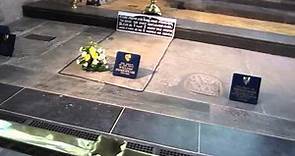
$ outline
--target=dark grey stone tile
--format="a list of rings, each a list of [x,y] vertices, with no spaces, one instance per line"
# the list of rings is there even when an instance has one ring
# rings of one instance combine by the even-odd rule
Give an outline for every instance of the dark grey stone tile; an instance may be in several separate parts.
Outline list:
[[[13,86],[5,84],[0,83],[0,103],[4,102],[6,100],[14,94],[18,92],[21,88],[22,87]]]
[[[205,124],[201,124],[201,130],[200,134],[201,136],[201,143],[200,150],[202,153],[219,156],[261,156],[291,156],[295,155],[295,142],[280,139],[261,135],[253,134],[230,128],[225,128],[225,127],[209,125]]]
[[[40,19],[32,18],[28,18],[25,17],[21,18],[21,19],[14,22],[10,24],[9,23],[10,32],[18,36],[31,31],[34,29],[35,29],[41,26],[47,22],[48,22],[48,21]]]
[[[10,84],[21,86],[30,87],[37,83],[42,82],[52,76],[54,75],[45,71],[35,71],[25,68],[12,65],[11,65],[4,64],[0,66],[0,82]]]
[[[111,130],[113,124],[117,118],[122,108],[109,105],[102,104],[79,99],[72,98],[60,95],[43,92],[29,89],[25,89],[16,96],[3,104],[0,108],[11,111],[19,113],[37,117],[55,121],[74,125],[93,129],[101,131],[108,132]]]
[[[3,156],[30,156],[26,154],[25,154],[10,150],[6,149],[0,147],[0,155]]]
[[[187,150],[196,151],[198,150],[198,133],[199,123],[175,118],[168,117],[150,113],[133,110],[130,109],[126,109],[119,120],[113,132],[113,133],[134,138],[140,139],[160,144],[174,147]]]
[[[147,92],[140,92],[132,91],[108,85],[104,85],[99,83],[67,77],[58,75],[50,78],[33,87],[43,90],[48,90],[69,95],[98,101],[102,101],[106,103],[113,103],[130,108],[163,114],[191,120],[199,121],[227,126],[265,134],[277,136],[286,138],[295,139],[295,122],[261,114],[259,113],[252,112],[221,105],[215,105],[208,103],[199,102],[168,96]],[[93,92],[94,89],[97,92]]]

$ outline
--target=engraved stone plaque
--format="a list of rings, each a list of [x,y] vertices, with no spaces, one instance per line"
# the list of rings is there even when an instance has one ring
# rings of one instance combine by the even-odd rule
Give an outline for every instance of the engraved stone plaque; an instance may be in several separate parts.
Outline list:
[[[190,92],[195,93],[207,95],[212,96],[220,96],[222,89],[222,82],[218,79],[213,76],[208,75],[204,74],[191,74],[184,82],[184,87],[190,91]]]

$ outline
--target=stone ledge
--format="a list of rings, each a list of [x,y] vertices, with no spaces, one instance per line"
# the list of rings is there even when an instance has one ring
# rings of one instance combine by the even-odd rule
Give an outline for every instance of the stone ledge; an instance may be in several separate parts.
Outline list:
[[[266,32],[230,27],[211,24],[196,22],[185,20],[178,20],[178,24],[175,37],[178,38],[226,46],[250,50],[282,56],[295,57],[295,46],[294,37],[290,36]],[[83,24],[107,27],[115,29],[117,16],[117,11],[106,9],[90,7],[86,6],[73,10],[70,5],[57,3],[46,1],[40,1],[27,4],[23,6],[23,12],[25,16],[36,18],[41,18],[45,19],[62,21]]]

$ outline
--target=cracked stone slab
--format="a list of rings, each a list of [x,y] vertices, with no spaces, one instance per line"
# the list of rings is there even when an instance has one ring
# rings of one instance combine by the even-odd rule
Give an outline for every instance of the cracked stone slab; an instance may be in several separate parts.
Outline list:
[[[36,84],[34,84],[33,88],[37,88],[37,89],[49,91],[54,92],[61,94],[64,94],[78,97],[82,98],[93,99],[98,97],[101,96],[100,89],[101,91],[104,85],[103,83],[99,83],[82,79],[77,79],[79,78],[65,76],[58,74],[53,76],[46,79],[46,81],[43,81]]]
[[[246,62],[249,69],[252,74],[262,77],[261,92],[260,101],[263,108],[266,114],[273,115],[281,118],[285,118],[290,120],[295,121],[295,82],[294,84],[295,76],[294,68],[295,66],[295,59],[291,58],[276,56],[257,53],[252,52],[248,52],[244,54],[245,56]]]
[[[42,26],[43,25],[47,22],[48,22],[47,20],[32,18],[27,18],[25,17],[18,20],[8,25],[10,29],[10,32],[15,35],[20,36],[29,32],[37,28]]]
[[[107,103],[111,103],[124,106],[146,110],[162,110],[162,108],[170,107],[175,109],[175,111],[171,111],[171,113],[176,113],[173,115],[178,115],[176,110],[187,109],[198,111],[204,113],[208,113],[210,110],[209,105],[204,103],[195,103],[197,102],[166,96],[165,96],[147,92],[140,92],[129,90],[119,87],[102,83],[98,83],[82,79],[60,75],[56,75],[49,78],[45,81],[37,84],[31,87],[43,90],[47,90],[49,91],[81,98],[89,99],[97,101],[103,101]]]
[[[129,79],[121,77],[113,76],[111,72],[86,72],[81,70],[81,66],[76,64],[76,61],[74,61],[64,69],[61,73],[65,75],[73,76],[87,79],[99,82],[102,82],[123,87],[139,91],[143,91],[149,82],[153,75],[165,52],[171,41],[171,38],[153,36],[147,35],[135,34],[123,32],[116,32],[99,44],[106,49],[107,54],[108,58],[111,58],[109,63],[113,66],[115,59],[117,50],[120,50],[141,55],[141,60],[138,75],[136,79]]]
[[[54,75],[45,71],[35,71],[28,69],[11,65],[9,65],[3,64],[5,65],[0,65],[0,82],[19,86],[30,87],[37,83],[43,82],[50,77]]]
[[[201,102],[231,106],[242,109],[254,111],[262,112],[260,105],[256,106],[252,106],[237,102],[231,101],[228,98],[232,75],[235,72],[247,73],[248,70],[245,64],[244,57],[242,54],[243,50],[239,49],[196,42],[178,39],[174,39],[171,45],[168,49],[165,56],[161,62],[158,69],[146,90],[149,92],[157,93],[171,96],[193,100]],[[219,93],[217,97],[197,93],[187,87],[186,80],[193,74],[207,75],[210,77],[214,77],[217,86],[219,86],[221,82],[222,87],[217,87]]]
[[[97,41],[101,41],[113,32],[113,30],[105,28],[99,27],[90,27],[77,36],[60,46],[56,48],[50,50],[42,55],[32,56],[30,57],[15,59],[12,64],[12,60],[9,64],[11,64],[22,67],[30,69],[36,71],[44,71],[48,72],[57,73],[67,64],[68,64],[80,54],[79,50],[80,46],[88,42],[92,39]]]
[[[15,44],[14,58],[21,58],[28,57],[39,56],[43,54],[48,50],[56,47],[71,39],[76,36],[84,30],[87,26],[75,24],[66,23],[51,21],[49,21],[43,25],[33,30],[22,35],[17,37]],[[56,39],[50,42],[35,40],[26,39],[25,36],[30,34],[47,35],[56,37]],[[11,64],[17,65],[19,63],[12,61],[8,62]]]

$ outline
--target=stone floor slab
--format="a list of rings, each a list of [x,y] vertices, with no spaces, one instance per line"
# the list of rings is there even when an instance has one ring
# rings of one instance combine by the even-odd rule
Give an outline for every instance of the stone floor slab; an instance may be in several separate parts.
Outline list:
[[[218,156],[225,156],[223,155],[232,156],[247,156],[254,155],[259,156],[257,155],[266,156],[290,156],[295,155],[295,142],[280,139],[266,136],[258,135],[236,130],[230,128],[226,128],[219,126],[214,126],[205,124],[201,124],[201,144],[200,148],[202,153]]]
[[[98,103],[88,101],[79,99],[72,98],[60,95],[43,92],[29,89],[25,89],[16,96],[3,104],[0,108],[3,109],[23,114],[41,118],[74,125],[93,129],[106,132],[110,131],[122,108],[109,105],[105,105]]]
[[[256,74],[262,73],[263,78],[261,98],[265,102],[256,106],[236,102],[228,101],[226,94],[229,90],[225,89],[221,98],[213,98],[201,95],[193,95],[194,99],[184,99],[189,97],[186,89],[183,94],[178,86],[173,89],[166,86],[167,83],[160,84],[164,86],[173,93],[178,93],[185,96],[174,97],[174,94],[164,95],[160,92],[153,91],[147,92],[138,92],[129,90],[114,86],[56,74],[56,71],[62,67],[78,53],[78,51],[72,51],[89,39],[88,36],[98,40],[110,33],[107,29],[91,27],[83,32],[79,35],[61,46],[55,48],[41,56],[21,58],[17,61],[11,60],[14,65],[5,64],[0,65],[0,82],[44,90],[52,91],[61,94],[67,94],[71,96],[114,104],[147,111],[208,123],[220,124],[225,126],[248,130],[252,132],[278,136],[295,140],[295,128],[294,121],[286,120],[281,118],[286,118],[290,119],[294,117],[292,100],[294,87],[293,86],[293,59],[287,60],[283,57],[278,57],[267,55],[264,57],[255,55],[256,53],[249,51],[242,51],[238,49],[226,48],[222,51],[223,48],[217,48],[213,45],[207,45],[212,48],[206,49],[206,44],[181,40],[172,42],[171,46],[174,50],[175,57],[170,56],[169,51],[164,58],[173,58],[170,60],[183,60],[177,62],[181,65],[191,60],[190,68],[208,73],[221,74],[221,80],[225,81],[230,81],[231,77],[230,73],[239,69],[238,72],[244,72]],[[172,74],[168,82],[174,84],[176,78],[188,69],[182,68],[176,74]],[[163,64],[167,67],[161,67],[157,73],[161,74],[162,69],[169,69],[168,66],[179,67],[177,64]],[[66,48],[71,52],[65,53]],[[192,56],[188,61],[186,57]],[[52,65],[53,59],[57,61]],[[270,64],[274,64],[273,69]],[[158,79],[156,74],[154,79]],[[59,59],[56,54],[61,56]]]
[[[148,84],[153,75],[155,70],[165,53],[167,48],[171,42],[171,38],[161,37],[152,36],[148,35],[135,34],[123,32],[116,32],[99,44],[106,49],[107,54],[110,59],[108,60],[113,68],[117,51],[120,50],[131,53],[135,53],[141,55],[140,67],[139,68],[138,75],[136,79],[131,79],[114,76],[109,71],[105,72],[98,73],[88,72],[81,70],[81,66],[76,64],[76,61],[74,61],[64,69],[61,73],[65,75],[73,76],[95,81],[107,83],[123,87],[140,91],[143,91]]]
[[[77,36],[60,46],[53,49],[48,49],[46,50],[50,50],[44,54],[23,58],[13,60],[8,63],[11,64],[26,68],[36,71],[44,71],[53,73],[57,73],[67,64],[68,64],[80,54],[79,49],[80,47],[90,41],[90,40],[101,41],[113,32],[113,30],[105,28],[97,27],[90,27]]]
[[[60,75],[59,74],[51,77],[49,77],[43,82],[36,83],[33,87],[42,90],[54,92],[73,96],[81,98],[90,99],[95,99],[104,95],[100,92],[104,86],[104,84],[77,78]]]
[[[105,85],[89,81],[67,77],[58,74],[57,76],[51,77],[40,83],[34,86],[35,87],[42,90],[46,90],[71,96],[109,103],[130,108],[163,114],[200,122],[211,123],[222,125],[229,127],[234,127],[240,129],[244,129],[253,132],[277,136],[295,140],[295,123],[291,121],[269,116],[251,111],[250,106],[248,112],[244,109],[237,109],[232,107],[216,104],[205,103],[179,98],[168,96],[147,92],[138,92],[110,85]]]
[[[272,115],[291,120],[295,121],[295,82],[294,84],[295,74],[294,70],[295,64],[295,59],[270,55],[254,53],[255,52],[248,52],[244,54],[246,62],[251,74],[257,75],[262,77],[261,98],[261,103],[264,110],[266,114]]]
[[[13,86],[5,84],[0,83],[0,104],[16,93],[21,89],[22,89],[21,87]]]
[[[0,82],[6,83],[14,85],[22,86],[26,87],[30,87],[41,82],[43,82],[50,77],[54,76],[52,75],[54,74],[44,71],[34,71],[26,68],[14,66],[12,65],[3,64],[5,65],[0,65]]]
[[[123,113],[118,122],[113,132],[113,133],[134,138],[140,139],[152,142],[184,149],[194,151],[198,151],[198,135],[199,123],[192,122],[169,117],[162,116],[158,115],[134,110],[126,109]]]
[[[84,30],[87,26],[60,22],[49,21],[49,22],[20,36],[18,36],[15,42],[15,46],[14,57],[20,58],[27,57],[39,56],[46,52],[49,48],[55,47],[72,38],[79,34],[80,32]],[[56,37],[55,39],[49,42],[45,41],[27,39],[25,36],[30,34],[34,34],[52,36]]]
[[[247,105],[229,100],[229,90],[231,83],[231,79],[234,72],[247,73],[248,70],[244,60],[243,50],[239,49],[202,43],[176,39],[173,41],[152,80],[146,90],[151,92],[194,100],[199,101],[236,107],[237,108],[255,111],[262,112],[260,105],[254,106]],[[222,82],[221,95],[218,97],[204,95],[195,93],[185,86],[185,82],[192,74],[204,74],[213,77]]]

